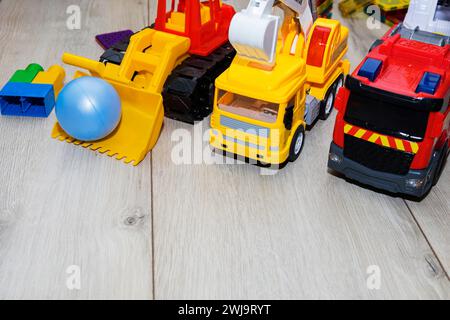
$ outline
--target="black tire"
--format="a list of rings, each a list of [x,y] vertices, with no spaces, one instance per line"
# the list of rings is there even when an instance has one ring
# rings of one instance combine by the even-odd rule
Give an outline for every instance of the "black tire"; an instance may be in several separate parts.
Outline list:
[[[439,160],[433,179],[433,184],[431,185],[435,186],[437,185],[443,172],[446,162],[448,154],[448,147],[444,147],[444,148],[441,153]],[[449,144],[447,143],[444,145],[446,146]]]
[[[333,111],[337,93],[338,89],[344,85],[344,76],[342,75],[338,77],[338,78],[333,84],[330,88],[326,95],[324,100],[321,102],[320,111],[320,119],[325,121],[329,118]]]
[[[340,88],[345,86],[345,77],[346,76],[342,75],[336,80],[335,85],[336,85],[335,90],[335,96],[336,96]]]
[[[303,126],[300,126],[296,131],[293,137],[291,144],[289,156],[289,161],[291,162],[295,162],[299,157],[304,147],[305,139],[305,130]]]
[[[328,119],[332,112],[334,107],[334,102],[335,98],[334,91],[334,84],[333,86],[330,90],[326,95],[324,100],[321,102],[320,109],[320,119],[324,121]],[[332,104],[331,109],[328,103],[333,103]],[[330,102],[330,98],[332,101]]]
[[[213,105],[215,92],[215,79],[229,67],[235,55],[235,51],[230,45],[226,44],[215,51],[207,57],[204,57],[192,55],[185,60],[172,71],[165,83],[162,93],[165,110],[165,116],[169,118],[191,124],[202,120],[210,115],[213,109]]]

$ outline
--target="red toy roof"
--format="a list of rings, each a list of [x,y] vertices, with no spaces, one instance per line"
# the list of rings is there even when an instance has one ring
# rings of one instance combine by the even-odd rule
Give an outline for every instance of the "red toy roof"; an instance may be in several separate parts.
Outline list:
[[[398,34],[393,36],[387,36],[383,37],[384,43],[380,45],[371,51],[354,72],[353,76],[364,84],[372,87],[415,98],[445,98],[450,87],[450,44],[443,47],[412,40],[402,38]],[[365,62],[367,58],[377,59],[382,61],[382,69],[376,78],[372,83],[369,79],[357,75],[359,71]],[[440,75],[441,79],[434,95],[421,92],[416,93],[419,84],[426,71]]]

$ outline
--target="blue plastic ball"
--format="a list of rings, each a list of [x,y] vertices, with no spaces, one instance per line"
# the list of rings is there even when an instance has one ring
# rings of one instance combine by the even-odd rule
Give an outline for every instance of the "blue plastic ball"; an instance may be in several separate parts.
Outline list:
[[[72,81],[63,88],[58,97],[56,105],[56,116],[61,127],[70,136],[81,141],[95,141],[105,138],[115,130],[119,123],[121,118],[121,101],[117,92],[113,86],[107,82],[101,79],[93,77],[82,77]]]

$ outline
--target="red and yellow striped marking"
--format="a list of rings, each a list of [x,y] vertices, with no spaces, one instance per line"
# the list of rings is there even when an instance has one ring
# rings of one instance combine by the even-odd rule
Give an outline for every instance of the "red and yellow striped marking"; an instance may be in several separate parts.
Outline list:
[[[344,128],[345,134],[377,144],[381,146],[406,152],[410,153],[417,154],[419,150],[419,145],[418,143],[383,135],[364,129],[348,124],[346,124]]]

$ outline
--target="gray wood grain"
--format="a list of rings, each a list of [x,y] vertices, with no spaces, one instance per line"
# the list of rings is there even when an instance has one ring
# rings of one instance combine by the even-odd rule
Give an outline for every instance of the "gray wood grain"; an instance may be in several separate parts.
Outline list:
[[[137,169],[90,151],[51,139],[50,134],[55,119],[53,114],[50,119],[41,120],[0,117],[0,148],[2,156],[0,160],[0,298],[73,299],[152,298],[151,201],[151,162],[148,158]],[[19,1],[8,0],[0,2],[1,41],[9,45],[0,47],[1,83],[6,82],[14,70],[24,67],[32,61],[41,63],[46,67],[61,61],[62,52],[66,51],[94,58],[98,58],[101,52],[93,37],[98,33],[129,28],[141,28],[148,22],[147,3],[136,0],[124,2],[119,0],[83,1],[39,1],[33,0]],[[82,30],[70,31],[66,28],[66,8],[73,4],[80,5],[82,16]],[[70,265],[81,266],[81,290],[68,290],[66,282],[70,275],[65,272]],[[67,68],[69,80],[72,75],[73,68]]]
[[[330,123],[319,123],[307,137],[307,145],[300,160],[272,178],[260,176],[257,168],[245,165],[217,165],[175,166],[168,157],[174,145],[169,142],[172,131],[180,127],[178,123],[167,121],[161,141],[154,153],[154,218],[156,298],[262,298],[449,298],[449,284],[429,247],[402,200],[367,190],[330,175],[326,171],[326,155],[332,129]],[[367,267],[377,265],[381,268],[383,279],[381,291],[371,291],[366,287]],[[191,127],[181,126],[189,131]]]
[[[445,268],[448,279],[450,272],[450,168],[449,161],[446,167],[437,186],[433,189],[426,199],[421,202],[416,202],[408,201],[408,205],[427,239],[434,250],[442,265]]]
[[[333,120],[318,123],[307,135],[307,143],[300,159],[275,176],[262,176],[258,168],[247,165],[175,165],[171,159],[171,154],[178,143],[170,141],[176,131],[181,129],[193,135],[196,129],[167,119],[161,139],[153,154],[155,278],[156,299],[212,298],[224,299],[241,298],[271,299],[316,298],[435,298],[448,299],[450,295],[449,283],[433,252],[403,200],[362,188],[329,174],[326,168],[328,150],[332,135]],[[354,65],[362,59],[373,41],[388,29],[367,31],[365,17],[361,15],[346,22],[354,31],[350,41],[349,58]],[[381,290],[369,290],[367,286],[367,268],[373,265],[379,266],[382,277]],[[208,120],[203,123],[204,131],[208,126]]]
[[[275,176],[261,176],[258,168],[247,165],[174,165],[171,155],[176,143],[170,140],[179,128],[191,133],[196,129],[167,119],[160,141],[152,154],[137,169],[81,148],[49,139],[54,120],[54,114],[49,120],[0,118],[0,299],[11,298],[96,299],[253,298],[433,298],[450,299],[450,288],[443,267],[449,269],[449,170],[445,171],[442,180],[425,201],[406,205],[405,201],[359,187],[327,173],[326,162],[334,121],[319,122],[307,136],[307,144],[300,160]],[[93,40],[95,34],[130,28],[138,30],[154,19],[156,1],[88,0],[65,1],[47,0],[0,1],[0,40],[10,45],[0,47],[0,83],[5,83],[13,71],[35,61],[47,67],[59,60],[64,51],[94,58],[102,53]],[[364,14],[345,21],[351,29],[349,58],[354,67],[362,59],[373,41],[388,29],[384,26],[369,32]],[[71,4],[80,4],[83,21],[82,30],[70,31],[65,27],[66,9]],[[68,291],[66,269],[73,264],[81,267],[81,290]],[[381,290],[369,290],[366,284],[368,266],[381,267]],[[246,1],[230,1],[241,9]],[[74,69],[67,67],[69,79]],[[206,120],[202,129],[209,127]]]

